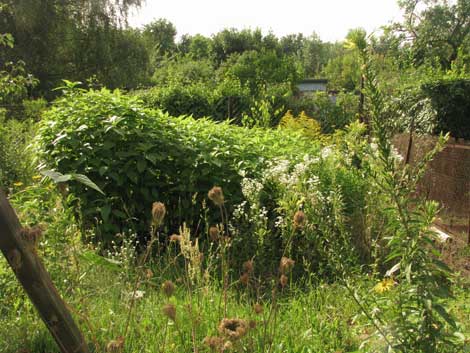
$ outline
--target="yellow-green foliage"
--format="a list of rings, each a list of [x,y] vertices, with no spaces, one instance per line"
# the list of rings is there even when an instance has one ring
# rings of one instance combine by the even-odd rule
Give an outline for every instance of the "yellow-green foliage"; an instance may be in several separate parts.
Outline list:
[[[303,110],[296,118],[289,109],[281,119],[280,123],[280,127],[297,131],[300,131],[304,136],[317,141],[326,142],[326,138],[327,136],[321,133],[321,127],[320,123],[313,118],[309,117]]]

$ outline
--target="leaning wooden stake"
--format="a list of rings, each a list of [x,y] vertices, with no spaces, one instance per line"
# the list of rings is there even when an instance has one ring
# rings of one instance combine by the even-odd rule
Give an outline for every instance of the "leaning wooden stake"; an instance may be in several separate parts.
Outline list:
[[[42,319],[63,353],[89,353],[88,347],[81,333],[53,284],[49,275],[36,253],[34,249],[24,237],[21,232],[22,228],[18,219],[13,209],[6,198],[2,190],[0,190],[0,248],[21,284],[38,311]]]

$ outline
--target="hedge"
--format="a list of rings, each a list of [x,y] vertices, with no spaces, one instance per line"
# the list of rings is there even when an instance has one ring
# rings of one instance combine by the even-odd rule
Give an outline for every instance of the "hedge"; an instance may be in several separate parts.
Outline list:
[[[422,88],[424,92],[431,100],[433,106],[437,113],[437,125],[435,129],[435,133],[445,132],[450,132],[452,137],[459,138],[470,139],[470,79],[441,79],[423,85]]]
[[[163,201],[167,207],[166,228],[168,232],[175,231],[184,222],[194,226],[204,219],[203,199],[207,201],[207,192],[214,185],[222,186],[230,206],[243,200],[240,184],[242,171],[249,177],[260,176],[269,160],[283,158],[294,162],[302,159],[305,154],[317,154],[320,144],[308,140],[294,132],[277,129],[250,129],[212,121],[206,118],[196,119],[187,116],[173,117],[159,110],[146,108],[138,98],[126,95],[119,91],[97,90],[86,91],[70,88],[65,91],[65,95],[54,102],[50,110],[45,113],[39,132],[38,144],[45,167],[64,173],[84,173],[104,191],[106,197],[80,184],[70,184],[71,191],[79,200],[81,218],[84,226],[96,228],[98,239],[107,242],[117,233],[130,229],[141,234],[148,234],[151,204],[155,201]],[[213,207],[209,201],[206,207]]]

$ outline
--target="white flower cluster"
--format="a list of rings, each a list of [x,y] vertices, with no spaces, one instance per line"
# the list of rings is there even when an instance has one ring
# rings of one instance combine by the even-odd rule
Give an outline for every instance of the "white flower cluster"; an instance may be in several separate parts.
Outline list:
[[[263,187],[263,184],[255,179],[247,178],[243,178],[241,183],[242,191],[242,192],[246,199],[247,199],[251,202],[256,202],[256,200]]]
[[[295,164],[291,169],[288,161],[284,160],[279,160],[272,162],[270,166],[265,173],[264,178],[267,179],[273,179],[278,181],[287,187],[293,186],[299,183],[301,179],[306,173],[308,169],[311,165],[319,162],[319,157],[312,157],[308,155],[305,155],[302,162]]]
[[[324,147],[321,151],[321,155],[322,159],[326,159],[331,155],[333,151],[331,147],[329,146]]]

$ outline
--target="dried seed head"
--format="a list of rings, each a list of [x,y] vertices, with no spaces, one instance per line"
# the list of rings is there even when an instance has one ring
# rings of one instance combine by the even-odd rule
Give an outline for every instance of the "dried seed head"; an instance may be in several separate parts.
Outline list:
[[[106,352],[111,353],[121,353],[124,345],[124,341],[125,341],[124,337],[121,336],[116,339],[117,340],[112,340],[107,344],[106,348]]]
[[[222,206],[224,202],[224,197],[223,192],[221,187],[215,186],[208,192],[208,198],[212,201],[213,201],[216,206]]]
[[[257,325],[257,322],[254,320],[250,320],[249,323],[249,328],[251,329],[255,329]]]
[[[280,272],[281,274],[285,274],[289,272],[291,270],[295,263],[295,261],[287,257],[282,257],[280,263]]]
[[[251,274],[253,272],[254,268],[254,264],[253,260],[248,260],[243,263],[243,269],[246,273]]]
[[[303,211],[299,210],[294,215],[293,221],[294,223],[294,228],[297,229],[301,229],[304,227],[305,223],[305,214]]]
[[[241,283],[245,286],[247,286],[249,283],[249,277],[248,273],[243,273],[240,277],[240,283]]]
[[[215,226],[211,226],[209,229],[209,235],[212,242],[216,242],[218,240],[219,236],[219,231],[217,227]]]
[[[164,204],[160,202],[154,202],[152,206],[152,219],[153,225],[157,227],[161,226],[166,213],[166,209]]]
[[[176,234],[172,234],[170,237],[170,242],[177,242],[181,241],[181,236]]]
[[[260,303],[256,303],[255,305],[254,303],[253,309],[256,314],[260,314],[263,313],[263,307]]]
[[[173,294],[175,290],[175,286],[173,282],[169,280],[167,280],[162,284],[162,288],[163,292],[167,297],[171,297]]]
[[[170,304],[165,304],[162,309],[163,314],[173,321],[176,321],[176,309],[175,305],[168,303]]]
[[[224,340],[222,337],[214,336],[208,336],[204,338],[203,343],[207,346],[213,351],[221,351],[224,344]]]
[[[280,277],[280,283],[282,288],[283,288],[287,285],[288,281],[288,277],[286,275],[282,274]]]
[[[153,273],[152,270],[148,269],[146,271],[146,277],[148,280],[152,278],[153,277]]]
[[[226,341],[228,342],[225,342],[222,348],[222,352],[230,350],[233,348],[233,343],[230,341]]]
[[[248,326],[247,322],[244,320],[236,318],[230,319],[225,318],[220,322],[218,329],[220,334],[221,334],[231,341],[237,340],[243,337],[246,333]]]

